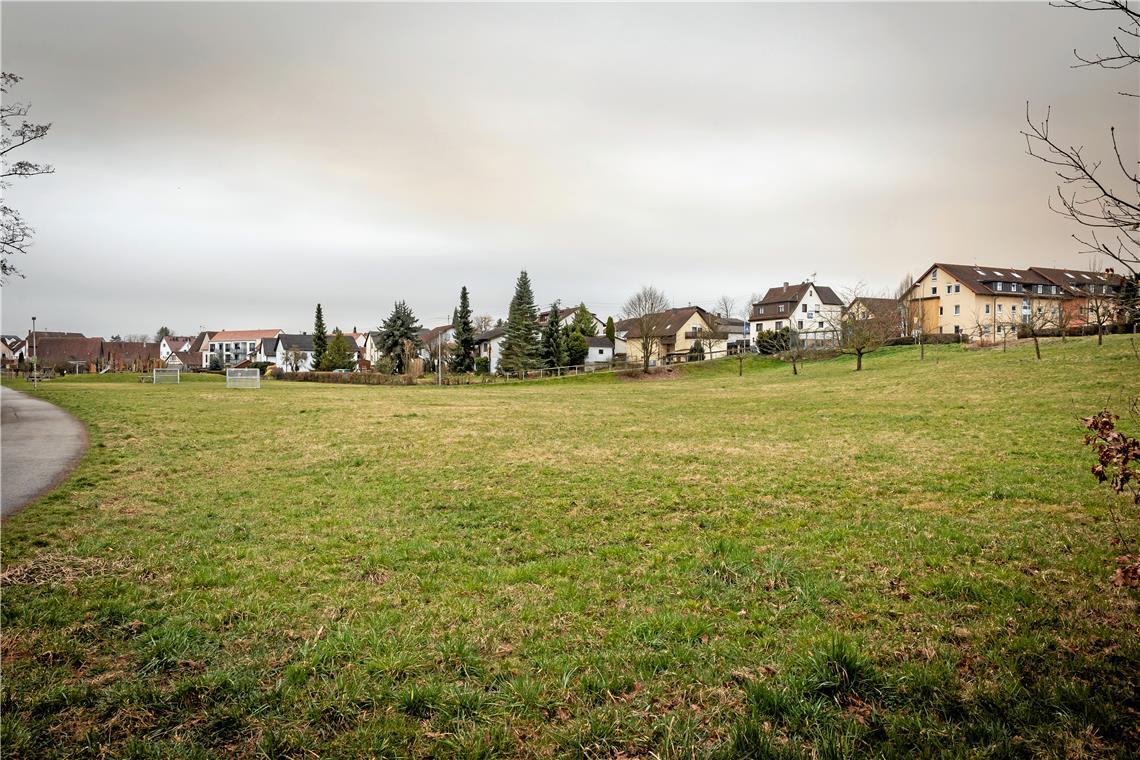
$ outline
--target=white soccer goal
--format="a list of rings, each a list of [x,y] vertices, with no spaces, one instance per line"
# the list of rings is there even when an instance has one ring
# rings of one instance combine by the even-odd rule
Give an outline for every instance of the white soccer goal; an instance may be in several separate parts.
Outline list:
[[[242,369],[228,368],[226,371],[226,388],[260,388],[261,378],[260,370],[256,369]]]
[[[155,368],[153,371],[152,382],[155,384],[167,384],[171,383],[176,384],[180,383],[180,369],[161,369]]]

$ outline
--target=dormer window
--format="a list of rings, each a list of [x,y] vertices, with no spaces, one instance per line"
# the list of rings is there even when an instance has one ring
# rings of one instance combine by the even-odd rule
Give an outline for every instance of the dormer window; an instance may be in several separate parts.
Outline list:
[[[779,304],[778,307],[778,313],[783,313],[785,309],[784,304]]]
[[[999,281],[994,285],[996,285],[995,289],[998,291],[1003,291],[1004,287],[1004,283]]]

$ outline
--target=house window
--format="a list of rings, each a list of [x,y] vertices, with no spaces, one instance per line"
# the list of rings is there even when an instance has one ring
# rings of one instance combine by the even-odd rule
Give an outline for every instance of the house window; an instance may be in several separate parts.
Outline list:
[[[952,292],[952,287],[951,285],[947,285],[946,288],[946,293],[949,294]]]
[[[818,322],[818,327],[819,329],[823,329],[824,327],[824,323],[825,322],[822,321]]]
[[[960,315],[960,305],[955,305],[954,308],[954,315]]]
[[[798,324],[798,329],[802,330],[804,326],[804,322],[801,320],[799,320],[797,324]]]
[[[775,330],[780,330],[782,327],[782,323],[781,321],[777,321],[776,323],[775,321]]]
[[[931,276],[931,280],[935,282],[937,281],[938,277],[938,270],[936,269],[932,271]]]
[[[955,284],[954,287],[954,291],[955,293],[959,293],[960,291],[960,284]]]
[[[931,287],[931,295],[937,295],[937,287]]]
[[[765,313],[765,307],[761,304],[758,308],[758,313],[762,314]]]
[[[938,309],[939,316],[942,316],[943,314],[943,307],[941,306],[939,306],[939,311]]]
[[[599,356],[600,355],[603,355],[604,351],[604,350],[599,348],[597,352]]]
[[[989,304],[986,304],[984,308],[984,313],[986,314],[990,314],[991,309]]]
[[[995,290],[999,291],[1003,291],[1004,287],[1004,283],[1000,282],[995,283],[996,287]]]
[[[1003,305],[1001,304],[997,304],[996,309],[997,314],[1001,314],[1003,310]]]
[[[801,312],[807,312],[807,305],[808,304],[805,303],[801,304]]]
[[[784,311],[784,304],[779,304],[777,308],[779,313],[783,313]]]

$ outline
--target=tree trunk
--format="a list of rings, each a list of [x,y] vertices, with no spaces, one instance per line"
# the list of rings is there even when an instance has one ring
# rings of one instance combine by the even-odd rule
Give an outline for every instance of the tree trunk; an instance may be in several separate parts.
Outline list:
[[[1036,359],[1041,361],[1041,355],[1038,336],[1034,333],[1033,338],[1035,349]]]
[[[794,357],[792,360],[793,376],[798,375],[798,371],[796,359]]]
[[[1097,336],[1098,338],[1098,346],[1103,344],[1103,326],[1098,324]]]
[[[856,354],[857,358],[857,362],[856,371],[861,371],[862,367],[862,360],[863,352],[857,352]]]
[[[920,347],[920,360],[924,360],[925,350],[925,344],[921,339],[919,343]]]

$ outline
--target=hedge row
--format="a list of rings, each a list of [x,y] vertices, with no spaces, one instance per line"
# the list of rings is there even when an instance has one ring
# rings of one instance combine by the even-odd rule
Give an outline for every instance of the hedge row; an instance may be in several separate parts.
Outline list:
[[[342,384],[375,385],[416,385],[416,378],[409,375],[394,375],[376,372],[288,372],[277,370],[271,375],[276,379],[291,381]]]

